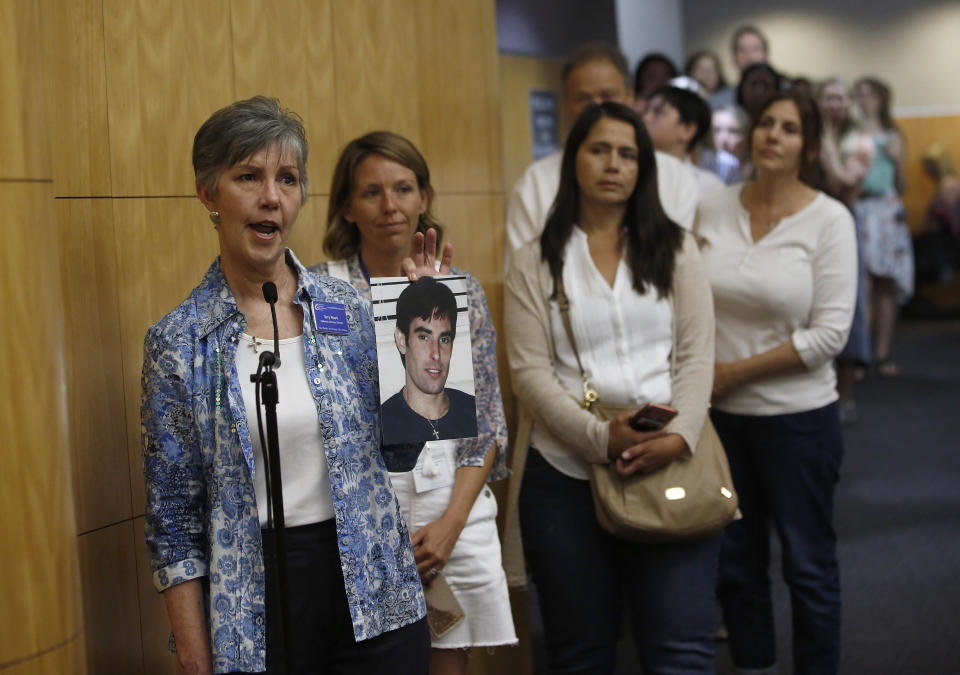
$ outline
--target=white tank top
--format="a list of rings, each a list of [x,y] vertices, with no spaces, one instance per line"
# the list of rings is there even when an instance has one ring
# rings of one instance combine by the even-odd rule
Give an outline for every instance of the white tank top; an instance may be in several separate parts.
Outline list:
[[[331,487],[316,406],[307,380],[303,339],[303,335],[280,340],[281,367],[276,369],[279,400],[277,411],[285,524],[289,527],[311,524],[331,519],[334,515]],[[241,334],[237,349],[236,365],[241,387],[255,463],[254,483],[260,526],[267,526],[267,505],[263,455],[258,432],[255,402],[255,385],[250,380],[249,375],[255,373],[259,362],[259,352],[273,348],[273,342]],[[266,436],[265,407],[261,411]]]

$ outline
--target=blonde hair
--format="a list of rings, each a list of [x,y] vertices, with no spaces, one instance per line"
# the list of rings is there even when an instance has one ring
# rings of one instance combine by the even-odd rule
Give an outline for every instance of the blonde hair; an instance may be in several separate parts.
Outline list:
[[[404,137],[388,131],[375,131],[349,142],[340,154],[335,168],[330,191],[326,230],[323,242],[323,251],[333,259],[345,259],[359,252],[361,240],[359,228],[344,217],[354,193],[356,171],[360,164],[371,155],[378,155],[394,161],[411,170],[415,175],[419,189],[427,197],[427,206],[417,225],[417,231],[425,234],[428,228],[437,230],[437,242],[439,247],[442,239],[443,229],[432,213],[432,204],[434,193],[430,180],[429,169],[425,160],[414,144]]]

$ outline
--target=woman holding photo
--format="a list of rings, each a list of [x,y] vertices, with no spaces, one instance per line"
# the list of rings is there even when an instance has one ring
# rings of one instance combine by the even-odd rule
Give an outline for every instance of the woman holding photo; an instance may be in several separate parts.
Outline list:
[[[476,395],[477,438],[427,443],[417,467],[422,476],[432,472],[443,486],[418,492],[414,472],[390,474],[411,532],[418,569],[425,588],[442,572],[464,610],[466,621],[432,643],[431,673],[463,674],[466,670],[468,647],[516,644],[496,526],[496,501],[486,482],[506,477],[507,434],[497,373],[494,327],[481,285],[471,275],[454,269],[451,273],[466,276]],[[312,268],[320,273],[344,278],[369,299],[369,281],[371,277],[400,276],[400,262],[409,255],[415,234],[433,227],[442,237],[442,228],[432,214],[433,190],[426,161],[410,140],[389,131],[372,132],[348,143],[338,159],[331,187],[324,250],[333,260]]]

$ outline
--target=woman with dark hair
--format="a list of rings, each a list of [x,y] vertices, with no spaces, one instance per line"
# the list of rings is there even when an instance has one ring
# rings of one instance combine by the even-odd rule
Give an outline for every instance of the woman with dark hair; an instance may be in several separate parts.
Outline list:
[[[275,100],[260,96],[234,103],[214,113],[198,130],[193,146],[196,191],[213,224],[221,252],[188,298],[146,332],[143,363],[141,417],[146,500],[146,539],[156,589],[163,593],[182,673],[313,672],[426,674],[429,666],[429,638],[424,599],[408,534],[386,472],[407,470],[414,465],[419,446],[380,448],[376,370],[376,346],[371,308],[350,285],[309,272],[286,246],[307,195],[307,141],[301,121]],[[259,353],[272,347],[277,325],[283,365],[276,368],[278,434],[281,463],[268,469],[281,479],[285,528],[270,506],[264,448],[257,433],[259,400],[249,375],[262,369]],[[402,263],[408,277],[435,273],[430,242],[428,254]],[[282,597],[278,560],[271,551],[285,540],[286,597]],[[318,320],[313,307],[325,304],[338,319]],[[266,282],[274,284],[275,321],[263,289]],[[450,250],[440,268],[448,271]]]
[[[701,50],[691,55],[686,62],[684,69],[685,74],[695,79],[703,88],[705,95],[708,99],[717,91],[727,86],[719,58],[715,53],[709,50]]]
[[[694,450],[705,419],[713,365],[713,325],[709,289],[694,240],[664,214],[658,196],[653,147],[641,121],[631,109],[613,102],[587,107],[575,124],[565,146],[558,194],[542,236],[518,251],[506,283],[507,346],[515,392],[533,426],[529,444],[518,445],[514,452],[527,456],[518,505],[524,546],[540,600],[550,669],[554,672],[612,673],[624,603],[629,608],[639,659],[646,672],[713,673],[714,590],[719,537],[672,543],[638,543],[618,539],[604,531],[596,520],[588,475],[590,463],[612,464],[622,476],[654,471]],[[670,403],[680,413],[660,432],[637,432],[628,425],[632,413],[648,403]],[[604,422],[578,403],[586,397],[586,377],[601,401],[630,407],[631,411]]]
[[[875,150],[870,168],[863,179],[860,197],[853,206],[860,229],[861,241],[868,282],[867,289],[874,354],[877,375],[888,377],[898,375],[899,369],[890,354],[898,307],[912,297],[914,286],[914,264],[912,242],[901,197],[904,187],[904,140],[890,113],[891,91],[885,83],[873,77],[859,79],[854,88],[857,104],[860,110],[862,130],[871,137]]]
[[[719,592],[735,665],[750,672],[773,672],[776,656],[769,575],[769,520],[773,521],[781,540],[784,578],[790,588],[793,613],[795,673],[835,674],[839,663],[840,595],[832,501],[843,453],[832,360],[847,341],[856,295],[856,243],[852,217],[844,205],[813,188],[808,182],[816,177],[821,128],[819,112],[809,96],[786,91],[772,96],[760,109],[750,137],[756,180],[706,196],[699,205],[696,232],[712,287],[716,317],[716,359],[711,416],[727,452],[743,518],[727,526],[721,554]]]
[[[744,69],[736,91],[736,103],[747,112],[753,123],[757,120],[761,108],[770,96],[781,90],[783,83],[783,77],[776,69],[764,62],[750,64]]]
[[[635,72],[634,90],[635,94],[634,101],[634,107],[638,113],[642,114],[648,100],[655,90],[667,84],[673,78],[679,74],[675,64],[664,54],[655,52],[646,54],[639,63]]]
[[[411,533],[417,567],[424,587],[429,589],[441,572],[465,612],[465,620],[443,635],[432,639],[431,670],[432,675],[465,674],[470,647],[492,647],[516,643],[496,524],[497,504],[486,482],[506,478],[507,432],[497,372],[496,334],[482,285],[468,272],[453,269],[451,273],[465,276],[474,367],[477,437],[427,442],[414,472],[391,473],[390,477]],[[433,229],[443,235],[432,209],[434,194],[428,165],[418,149],[407,138],[388,131],[375,131],[348,142],[338,158],[330,190],[324,250],[332,260],[311,268],[318,273],[344,279],[369,300],[371,277],[400,276],[402,261],[409,255],[418,233]],[[448,423],[457,411],[450,404],[431,425]],[[404,408],[413,409],[413,402],[403,395],[394,401]],[[416,479],[415,472],[429,476],[432,470],[437,474],[429,482]]]

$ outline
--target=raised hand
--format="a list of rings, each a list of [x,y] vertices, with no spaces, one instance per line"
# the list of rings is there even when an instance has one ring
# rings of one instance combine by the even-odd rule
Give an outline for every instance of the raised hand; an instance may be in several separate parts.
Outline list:
[[[453,254],[453,245],[448,242],[443,246],[441,254],[441,263],[438,271],[436,267],[437,234],[435,229],[430,228],[425,235],[419,232],[414,233],[410,257],[404,258],[401,264],[401,269],[411,282],[415,281],[421,276],[444,275],[450,274]]]

